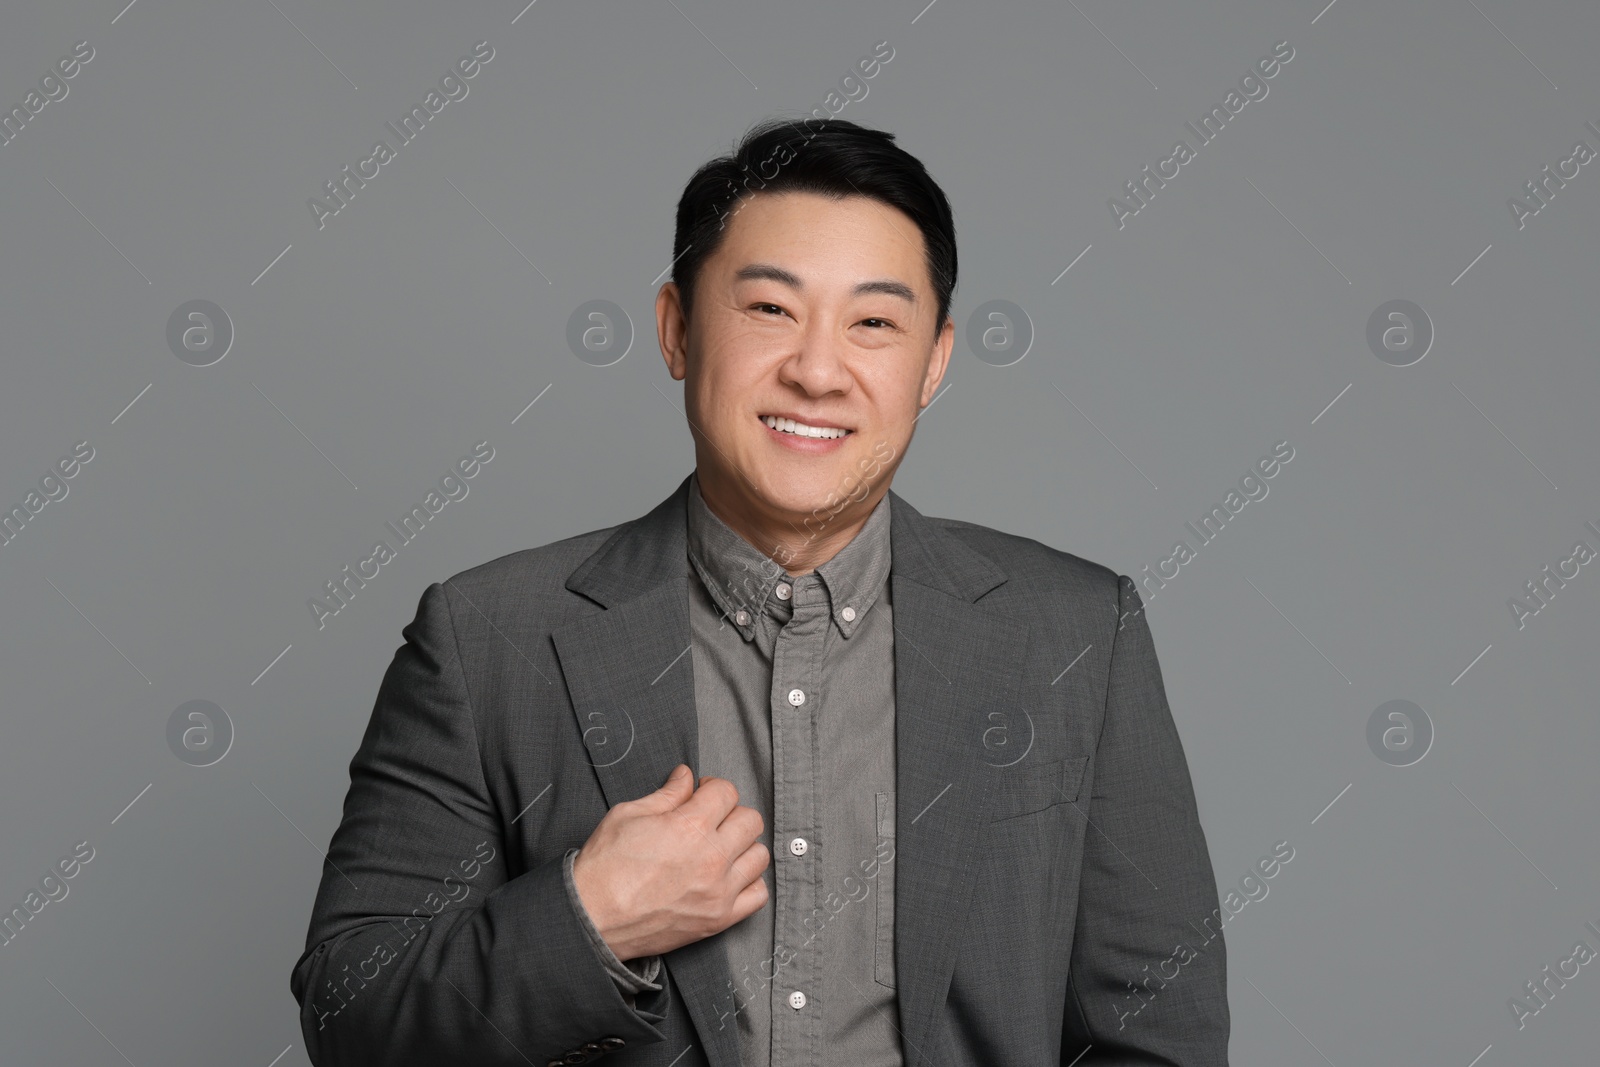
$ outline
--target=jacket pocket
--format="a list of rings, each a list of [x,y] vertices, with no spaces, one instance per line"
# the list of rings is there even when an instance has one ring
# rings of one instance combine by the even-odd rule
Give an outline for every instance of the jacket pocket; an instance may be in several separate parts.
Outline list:
[[[876,815],[878,845],[878,858],[876,894],[875,980],[881,985],[891,988],[896,986],[894,951],[894,881],[895,792],[876,793]]]
[[[1043,762],[1024,762],[1016,767],[996,768],[990,805],[991,821],[1000,821],[1038,812],[1059,804],[1077,800],[1088,760],[1087,755]]]

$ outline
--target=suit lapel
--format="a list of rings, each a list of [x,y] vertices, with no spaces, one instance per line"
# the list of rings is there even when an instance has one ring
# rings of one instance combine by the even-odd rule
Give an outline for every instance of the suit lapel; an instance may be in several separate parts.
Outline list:
[[[690,644],[686,510],[689,480],[686,476],[673,495],[641,519],[623,526],[570,576],[565,587],[599,602],[606,610],[573,622],[553,635],[575,714],[608,807],[657,790],[678,762],[698,771],[698,736]],[[723,1005],[733,981],[721,940],[709,937],[680,947],[662,956],[702,1040],[710,1067],[738,1067],[737,1033],[722,1017],[733,1005]]]
[[[895,942],[897,989],[905,1063],[910,1067],[943,1061],[944,1049],[933,1047],[933,1024],[945,999],[960,940],[955,934],[967,925],[974,870],[989,815],[983,770],[995,759],[983,746],[984,732],[994,725],[990,712],[1014,712],[1029,635],[1025,625],[976,606],[973,602],[1007,578],[991,561],[932,523],[893,492],[891,589],[895,636],[896,751]]]
[[[931,1056],[930,1033],[955,963],[956,939],[970,896],[975,855],[987,817],[981,775],[989,711],[1012,710],[1027,639],[1026,626],[975,607],[973,602],[1006,578],[993,563],[932,523],[891,491],[891,591],[895,629],[897,800],[896,947],[898,994],[906,1061],[913,1066]],[[678,762],[698,766],[698,741],[688,610],[688,570],[685,520],[689,483],[687,476],[675,492],[647,515],[621,527],[570,576],[565,586],[606,608],[568,625],[552,635],[573,706],[608,806],[655,791]],[[736,1031],[725,1023],[732,980],[720,939],[711,938],[679,947],[664,958],[714,1067],[737,1067]]]

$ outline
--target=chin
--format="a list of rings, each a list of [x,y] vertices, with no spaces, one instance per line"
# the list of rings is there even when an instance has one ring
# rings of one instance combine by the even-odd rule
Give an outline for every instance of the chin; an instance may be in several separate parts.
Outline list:
[[[824,511],[836,506],[841,496],[841,482],[850,469],[847,464],[830,465],[826,471],[810,465],[774,464],[765,469],[755,480],[768,506],[778,511],[800,516],[809,516],[815,511]]]

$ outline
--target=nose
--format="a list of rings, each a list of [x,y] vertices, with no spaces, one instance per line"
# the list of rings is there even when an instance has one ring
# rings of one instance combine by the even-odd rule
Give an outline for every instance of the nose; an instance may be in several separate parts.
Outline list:
[[[779,378],[784,384],[794,386],[810,396],[817,397],[848,391],[854,381],[843,353],[845,343],[838,335],[834,324],[827,322],[812,322],[802,334],[797,348],[779,367]]]

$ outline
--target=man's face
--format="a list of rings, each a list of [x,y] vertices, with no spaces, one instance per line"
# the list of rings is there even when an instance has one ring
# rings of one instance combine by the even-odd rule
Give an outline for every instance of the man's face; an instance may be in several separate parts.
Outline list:
[[[755,195],[730,214],[722,245],[703,265],[697,280],[692,322],[684,323],[674,284],[664,284],[657,300],[658,334],[671,375],[686,382],[686,408],[696,442],[698,476],[707,499],[747,519],[787,523],[816,534],[818,512],[833,523],[862,518],[881,498],[912,437],[914,419],[935,394],[948,362],[954,330],[948,319],[935,330],[936,303],[920,231],[904,212],[867,197],[832,198],[795,192]],[[791,419],[828,436],[803,436],[767,425],[774,418]]]

